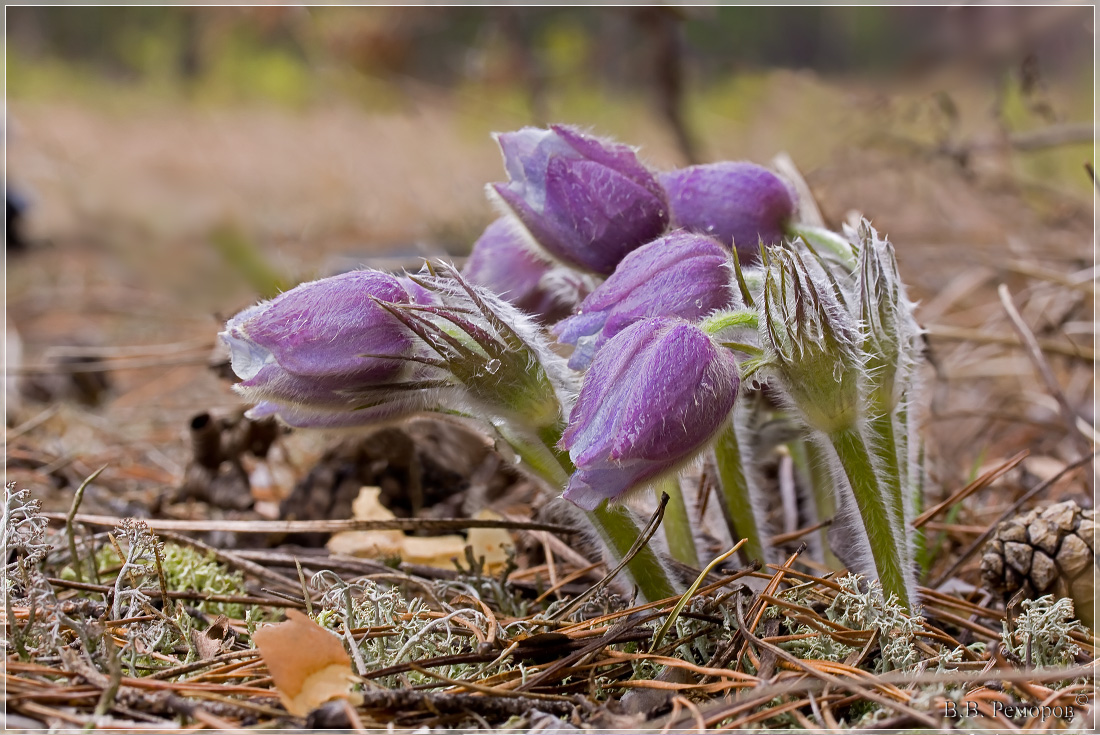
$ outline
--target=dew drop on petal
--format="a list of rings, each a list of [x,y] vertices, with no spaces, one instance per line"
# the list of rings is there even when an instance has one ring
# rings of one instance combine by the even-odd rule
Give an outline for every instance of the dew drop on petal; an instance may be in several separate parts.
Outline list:
[[[492,359],[485,364],[485,370],[490,374],[495,375],[499,370],[501,366],[501,361],[497,359]]]

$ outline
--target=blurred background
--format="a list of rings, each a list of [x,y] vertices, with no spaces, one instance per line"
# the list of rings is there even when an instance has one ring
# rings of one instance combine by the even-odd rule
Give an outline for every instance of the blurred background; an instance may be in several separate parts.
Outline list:
[[[189,416],[238,405],[228,383],[207,367],[222,320],[262,296],[343,266],[441,253],[460,258],[494,216],[483,187],[505,177],[492,132],[551,122],[568,122],[640,147],[643,160],[659,169],[728,158],[767,163],[784,151],[806,179],[826,222],[836,228],[858,211],[896,243],[903,273],[921,302],[935,371],[929,445],[937,488],[967,479],[989,460],[1029,446],[1035,478],[1064,465],[1092,437],[1093,161],[1093,8],[1049,7],[550,8],[322,7],[7,7],[7,169],[8,478],[61,489],[108,463],[100,482],[114,490],[91,500],[111,510],[182,478]],[[1063,391],[1086,427],[1067,425],[1016,342],[993,289],[1007,282],[1030,325],[1047,346]]]

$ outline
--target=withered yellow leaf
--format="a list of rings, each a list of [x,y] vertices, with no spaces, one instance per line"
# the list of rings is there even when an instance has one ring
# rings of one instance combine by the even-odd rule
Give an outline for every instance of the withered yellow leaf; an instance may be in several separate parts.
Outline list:
[[[454,569],[453,558],[463,559],[466,542],[462,536],[456,535],[446,535],[442,536],[426,537],[408,536],[404,537],[400,553],[402,560],[410,563],[447,569]]]
[[[325,702],[335,698],[351,698],[350,686],[356,679],[352,672],[350,659],[338,637],[315,623],[306,615],[296,610],[287,610],[287,622],[258,628],[252,637],[269,672],[283,704],[292,715],[302,717]]]
[[[472,549],[475,560],[483,556],[485,565],[486,571],[494,571],[506,565],[509,549],[513,548],[512,537],[506,529],[498,528],[471,528],[467,536],[467,543]],[[503,520],[502,516],[489,509],[482,509],[473,518],[480,520]]]
[[[379,531],[351,531],[336,533],[329,540],[326,547],[331,553],[358,557],[373,558],[387,557],[400,555],[405,534],[399,530],[383,530]],[[363,486],[352,505],[353,519],[366,521],[395,519],[394,514],[380,503],[380,488],[371,486]]]

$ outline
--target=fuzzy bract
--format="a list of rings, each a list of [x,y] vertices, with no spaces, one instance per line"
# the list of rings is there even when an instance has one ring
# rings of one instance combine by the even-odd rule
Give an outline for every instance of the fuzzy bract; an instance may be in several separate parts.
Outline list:
[[[770,245],[782,242],[786,225],[794,215],[796,199],[788,185],[770,170],[753,163],[725,161],[688,167],[661,174],[660,180],[667,193],[673,225],[715,237],[725,244],[736,246],[741,263],[747,265],[759,261],[759,242]]]
[[[768,362],[779,376],[784,391],[811,428],[830,433],[854,427],[866,413],[860,393],[864,378],[865,356],[861,349],[861,331],[840,287],[821,263],[815,260],[805,260],[799,252],[779,247],[769,248],[764,293],[764,317],[761,321],[761,341],[765,348]]]
[[[584,134],[573,128],[555,125],[546,130],[531,128],[496,135],[510,180],[505,184],[491,184],[491,188],[543,249],[560,262],[602,275],[609,275],[627,253],[660,235],[668,225],[668,207],[664,192],[654,175],[638,160],[633,148]]]
[[[576,469],[563,496],[584,510],[594,510],[604,499],[613,499],[689,462],[712,440],[727,419],[735,401],[740,381],[734,356],[697,327],[682,319],[661,317],[638,321],[608,341],[588,370],[560,446],[568,451]]]
[[[587,367],[603,344],[630,325],[646,317],[672,316],[695,321],[718,309],[729,307],[735,298],[732,288],[729,250],[712,238],[683,231],[677,231],[645,245],[627,255],[608,279],[583,301],[575,314],[558,323],[553,330],[560,342],[577,346],[569,361],[570,368],[581,369]]]

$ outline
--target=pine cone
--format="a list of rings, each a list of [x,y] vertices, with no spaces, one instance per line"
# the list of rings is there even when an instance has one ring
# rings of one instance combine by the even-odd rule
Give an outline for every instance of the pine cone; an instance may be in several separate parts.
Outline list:
[[[1095,510],[1084,510],[1074,501],[1066,501],[1044,508],[1037,508],[1000,524],[993,537],[986,545],[981,562],[982,577],[986,585],[1010,598],[1022,589],[1027,597],[1032,599],[1046,594],[1073,598],[1080,620],[1091,622],[1093,615],[1093,587]]]

